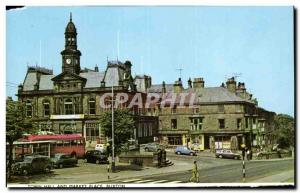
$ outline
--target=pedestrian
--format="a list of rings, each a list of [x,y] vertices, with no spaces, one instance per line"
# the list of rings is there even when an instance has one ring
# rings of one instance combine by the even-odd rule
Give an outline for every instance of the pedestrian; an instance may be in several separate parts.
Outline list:
[[[192,182],[197,182],[198,184],[199,180],[199,174],[198,170],[197,163],[198,162],[194,161],[192,172],[192,176],[189,181]]]

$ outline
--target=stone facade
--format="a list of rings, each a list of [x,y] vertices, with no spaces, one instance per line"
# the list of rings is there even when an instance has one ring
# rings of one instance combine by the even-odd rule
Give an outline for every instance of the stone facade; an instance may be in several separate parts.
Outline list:
[[[80,64],[80,59],[81,53],[78,49],[77,44],[77,30],[70,16],[70,20],[65,31],[65,49],[61,52],[62,62],[62,72],[55,76],[52,71],[41,67],[28,67],[24,82],[18,87],[18,100],[22,102],[26,108],[25,113],[27,117],[32,119],[39,127],[42,133],[50,133],[62,134],[77,133],[82,134],[85,138],[88,146],[92,146],[96,143],[105,143],[107,140],[101,127],[98,120],[102,113],[111,109],[100,107],[100,99],[104,94],[112,92],[112,85],[114,88],[114,93],[128,93],[129,98],[138,92],[135,87],[131,73],[131,62],[127,61],[123,63],[119,61],[108,61],[106,70],[100,73],[97,66],[93,69],[81,69]],[[158,117],[142,115],[135,107],[131,109],[136,124],[136,128],[132,133],[132,138],[136,139],[144,143],[152,141],[157,134]],[[123,104],[120,108],[126,108],[127,104]]]

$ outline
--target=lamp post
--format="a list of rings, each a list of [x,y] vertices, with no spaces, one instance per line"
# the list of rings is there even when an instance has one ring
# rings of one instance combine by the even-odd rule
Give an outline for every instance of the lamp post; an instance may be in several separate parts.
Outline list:
[[[113,84],[112,87],[112,165],[111,169],[113,173],[115,170],[115,162],[114,147],[115,149],[114,142],[114,104],[113,100],[114,102],[113,97],[114,97]]]

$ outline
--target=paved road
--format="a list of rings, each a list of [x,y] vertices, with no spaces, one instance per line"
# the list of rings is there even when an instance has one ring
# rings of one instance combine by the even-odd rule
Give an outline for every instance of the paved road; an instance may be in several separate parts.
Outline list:
[[[200,182],[205,183],[242,183],[242,168],[241,161],[236,161],[232,164],[226,165],[209,168],[200,170]],[[246,182],[250,182],[257,179],[267,176],[285,171],[294,169],[294,160],[289,159],[287,160],[276,160],[256,161],[252,161],[246,162]],[[142,178],[131,178],[113,181],[110,183],[150,183],[154,184],[159,183],[186,183],[191,176],[191,171],[184,171],[186,172],[169,173],[165,174],[155,175],[148,177],[146,176]]]

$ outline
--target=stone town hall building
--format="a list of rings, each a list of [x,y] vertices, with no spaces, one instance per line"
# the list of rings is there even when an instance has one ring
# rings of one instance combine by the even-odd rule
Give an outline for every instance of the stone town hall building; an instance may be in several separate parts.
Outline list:
[[[151,76],[143,75],[132,78],[131,71],[132,64],[128,61],[124,63],[117,61],[108,61],[105,72],[99,72],[98,67],[92,70],[88,69],[81,69],[80,60],[81,53],[77,47],[77,31],[71,17],[65,31],[65,49],[61,52],[62,60],[62,72],[55,76],[51,70],[38,67],[29,67],[24,81],[18,88],[18,100],[23,102],[26,107],[26,115],[38,124],[41,131],[50,131],[56,133],[81,133],[89,141],[95,142],[98,138],[104,141],[105,137],[97,120],[106,109],[100,108],[100,97],[105,93],[110,93],[113,85],[116,92],[128,93],[130,97],[139,92],[145,97],[148,93],[157,93],[162,95],[168,93],[195,93],[196,99],[193,108],[187,108],[168,107],[160,108],[160,101],[148,108],[132,109],[136,125],[136,129],[132,133],[132,137],[138,139],[140,143],[152,141],[156,137],[160,142],[172,145],[185,145],[193,143],[199,143],[201,149],[234,148],[238,149],[243,142],[248,146],[265,146],[273,144],[273,121],[275,113],[267,111],[257,106],[257,101],[252,99],[252,95],[246,91],[245,83],[237,83],[233,77],[219,87],[205,87],[203,78],[188,79],[188,88],[183,88],[181,78],[173,84],[164,83],[157,85],[152,85]]]

